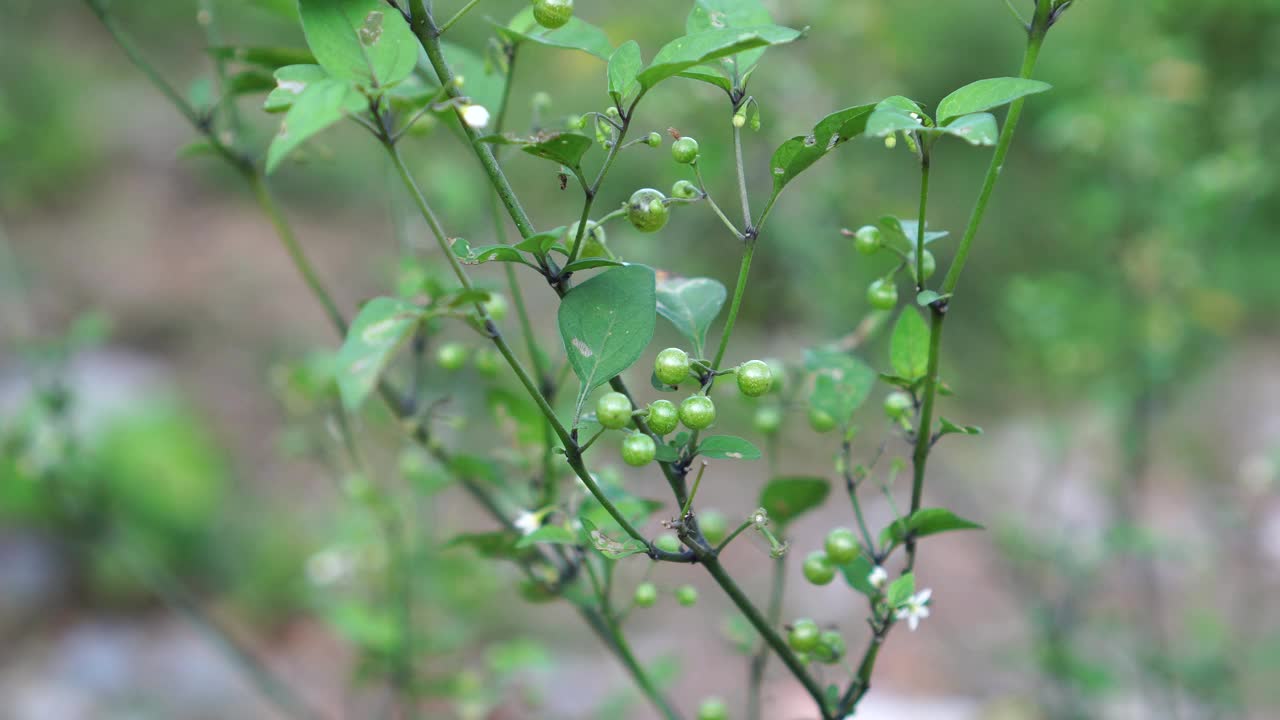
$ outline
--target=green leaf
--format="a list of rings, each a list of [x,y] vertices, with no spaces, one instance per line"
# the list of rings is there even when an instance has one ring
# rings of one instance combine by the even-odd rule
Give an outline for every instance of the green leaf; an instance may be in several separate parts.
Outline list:
[[[276,81],[271,73],[257,68],[236,73],[228,78],[224,91],[227,95],[235,96],[271,92],[276,86]]]
[[[701,66],[688,69],[678,74],[681,77],[701,81],[723,89],[727,93],[732,94],[733,88],[731,81],[720,74],[710,66]]]
[[[291,65],[279,68],[275,72],[276,88],[269,93],[264,105],[264,110],[274,113],[287,111],[304,91],[313,83],[328,78],[328,73],[318,65]]]
[[[511,560],[519,558],[522,554],[517,546],[520,537],[518,533],[509,530],[484,533],[467,533],[456,536],[444,544],[444,549],[463,547],[471,548],[483,557],[493,559],[506,559]]]
[[[913,573],[907,573],[891,582],[886,591],[886,601],[889,606],[895,608],[905,603],[915,593],[915,583]]]
[[[865,402],[877,378],[877,373],[868,365],[856,357],[845,353],[833,351],[807,351],[806,356],[806,367],[815,373],[814,389],[810,397],[810,405],[826,412],[842,423],[846,423],[857,409]]]
[[[639,73],[638,80],[643,91],[647,91],[660,82],[690,68],[752,49],[791,42],[801,37],[800,31],[774,25],[763,25],[747,28],[728,28],[706,31],[678,38],[660,49],[649,66]]]
[[[944,417],[940,419],[940,427],[939,436],[943,436],[951,434],[963,434],[973,436],[983,435],[982,428],[975,426],[961,426]]]
[[[686,22],[686,33],[690,35],[708,31],[729,28],[747,28],[774,24],[772,17],[759,0],[696,0]],[[716,64],[724,77],[712,76],[722,81],[726,90],[731,91],[735,80],[739,86],[745,83],[745,78],[754,70],[766,49],[761,48],[744,52],[733,58],[720,59]],[[697,78],[716,85],[720,83],[708,78]]]
[[[316,59],[332,76],[357,83],[368,88],[389,87],[403,80],[413,72],[418,60],[420,49],[419,43],[402,15],[382,0],[299,0],[301,22],[308,44]]]
[[[460,239],[455,241],[452,247],[455,253],[467,265],[477,265],[489,262],[513,262],[531,265],[514,246],[506,245],[495,245],[472,248],[464,241]]]
[[[708,278],[683,278],[664,276],[656,287],[657,312],[669,321],[692,344],[695,356],[701,356],[709,328],[719,314],[727,297],[727,289],[719,281]]]
[[[523,150],[527,153],[545,159],[553,161],[574,169],[579,168],[583,155],[593,146],[593,140],[583,135],[572,133],[560,133],[523,146]]]
[[[573,545],[577,543],[578,539],[574,533],[559,525],[548,525],[539,528],[533,532],[521,538],[516,544],[516,549],[522,549],[538,543]]]
[[[615,560],[638,554],[646,553],[648,549],[646,545],[631,537],[627,537],[619,541],[611,538],[598,528],[589,520],[584,517],[580,519],[586,539],[594,548],[608,559]]]
[[[526,41],[557,48],[579,50],[605,60],[609,59],[614,52],[614,48],[604,31],[597,27],[576,17],[570,19],[568,23],[561,27],[553,30],[544,28],[534,21],[531,5],[517,13],[506,27],[493,22],[499,35],[509,42],[516,44]]]
[[[876,224],[882,232],[887,235],[886,241],[894,244],[904,251],[914,250],[917,243],[919,228],[919,223],[915,220],[905,220],[886,215],[881,217]],[[946,231],[931,231],[926,228],[923,241],[926,246],[938,240],[948,237],[950,233]]]
[[[940,300],[950,299],[951,294],[940,294],[932,290],[925,290],[917,294],[916,303],[922,307],[926,307]]]
[[[558,325],[570,365],[581,382],[578,407],[592,390],[610,380],[635,363],[653,337],[656,321],[655,277],[652,269],[638,264],[609,269],[577,286],[564,297],[558,313]]]
[[[896,375],[913,381],[924,377],[928,369],[930,334],[929,327],[915,308],[903,308],[892,335],[890,349],[891,365]]]
[[[518,249],[539,256],[545,256],[551,249],[564,235],[566,227],[563,226],[535,234],[514,245]]]
[[[1020,98],[1033,94],[1041,93],[1051,89],[1050,85],[1040,81],[1011,77],[1003,77],[980,80],[969,84],[955,91],[942,100],[937,107],[938,122],[945,125],[952,120],[961,116],[984,112],[1010,103]]]
[[[981,530],[983,526],[955,515],[952,511],[942,508],[922,508],[908,517],[897,519],[881,532],[880,541],[885,546],[901,544],[910,535],[919,538],[955,530]]]
[[[625,265],[622,262],[601,257],[589,257],[577,260],[565,266],[562,271],[568,273],[603,267],[615,267]]]
[[[675,462],[679,459],[680,453],[680,448],[667,444],[657,444],[655,455],[656,461],[670,463]]]
[[[819,506],[824,502],[830,490],[830,483],[826,478],[806,476],[792,476],[772,479],[762,490],[758,504],[767,511],[771,520],[780,526],[784,526],[802,514]]]
[[[870,583],[869,576],[874,567],[871,561],[864,555],[859,555],[855,560],[839,567],[848,585],[864,595],[873,598],[879,595],[879,591]]]
[[[326,78],[310,84],[294,102],[281,124],[280,130],[273,138],[268,150],[266,171],[269,175],[277,168],[280,162],[305,141],[336,123],[367,108],[367,100],[349,82],[333,78]]]
[[[506,78],[498,66],[466,47],[443,41],[442,46],[446,59],[454,71],[456,77],[462,78],[463,82],[461,89],[472,103],[481,105],[495,112],[501,103]],[[445,117],[456,118],[456,112],[451,107],[442,113]]]
[[[608,69],[608,87],[609,93],[619,105],[623,104],[639,87],[637,76],[643,65],[643,61],[639,45],[634,41],[629,41],[617,49],[609,58]]]
[[[271,47],[219,46],[208,47],[206,51],[213,59],[238,63],[257,67],[268,70],[274,70],[289,65],[312,64],[316,62],[310,50],[303,48]]]
[[[891,96],[878,103],[868,119],[865,131],[870,136],[882,137],[901,131],[922,131],[927,127],[923,120],[927,117],[917,103],[903,96]]]
[[[810,135],[793,137],[781,145],[773,154],[770,165],[773,178],[775,196],[790,182],[836,147],[865,131],[867,121],[875,107],[874,105],[861,105],[840,110],[825,117],[816,125]]]
[[[988,113],[978,113],[960,117],[940,128],[934,130],[957,137],[975,146],[991,146],[996,144],[999,132],[995,117]]]
[[[714,459],[755,460],[762,458],[761,451],[751,443],[741,438],[733,436],[712,436],[704,439],[698,447],[695,454]]]
[[[383,371],[397,350],[411,335],[423,316],[423,310],[416,305],[390,297],[378,297],[363,306],[348,330],[347,336],[337,356],[337,384],[344,406],[349,410],[357,409],[375,387]]]

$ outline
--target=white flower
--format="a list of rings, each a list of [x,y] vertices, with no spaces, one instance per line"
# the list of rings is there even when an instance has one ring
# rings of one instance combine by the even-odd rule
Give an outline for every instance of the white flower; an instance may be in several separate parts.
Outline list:
[[[883,567],[877,565],[869,574],[867,578],[868,581],[874,588],[879,589],[883,588],[888,578],[888,574]]]
[[[513,525],[525,535],[533,534],[541,525],[541,514],[533,513],[526,511],[522,511],[513,521]]]
[[[906,620],[911,631],[915,631],[919,624],[920,620],[929,617],[930,611],[928,606],[931,596],[931,589],[925,589],[910,597],[896,612],[895,617],[899,620]]]
[[[480,129],[486,127],[490,121],[490,113],[483,105],[465,105],[461,111],[463,121],[468,126],[475,129]]]

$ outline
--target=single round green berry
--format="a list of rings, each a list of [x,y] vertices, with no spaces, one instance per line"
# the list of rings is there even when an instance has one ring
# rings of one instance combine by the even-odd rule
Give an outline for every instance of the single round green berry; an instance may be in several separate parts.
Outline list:
[[[477,351],[473,359],[474,366],[479,373],[487,377],[494,377],[499,373],[501,365],[501,356],[495,351],[487,349],[482,349]]]
[[[688,354],[679,348],[666,348],[659,353],[655,360],[655,374],[660,382],[666,385],[676,386],[688,379],[690,372],[690,362]]]
[[[651,132],[646,139],[646,143],[653,148],[659,148],[662,144],[662,136],[657,132]]]
[[[579,257],[610,257],[607,248],[607,237],[604,228],[594,221],[589,221],[582,240],[582,244],[579,253]],[[562,240],[565,248],[571,248],[576,240],[579,232],[580,220],[569,226],[564,233]]]
[[[835,664],[846,654],[846,646],[843,638],[838,631],[829,630],[821,633],[818,646],[815,650],[815,656],[822,662],[826,664]]]
[[[678,408],[670,401],[662,399],[653,402],[649,405],[646,421],[651,431],[659,435],[665,435],[674,431],[677,427],[679,420]]]
[[[759,397],[768,393],[772,385],[772,372],[768,364],[759,360],[751,360],[738,367],[737,374],[737,384],[741,393],[748,397]]]
[[[815,585],[827,585],[834,579],[836,571],[825,551],[814,551],[807,556],[803,564],[803,574],[808,581]]]
[[[697,720],[728,720],[729,714],[727,706],[725,702],[719,698],[712,697],[704,700],[699,707]]]
[[[891,279],[880,278],[872,282],[868,288],[867,295],[868,302],[873,308],[881,310],[892,310],[898,304],[898,292],[896,286]]]
[[[609,392],[599,398],[596,407],[597,421],[604,427],[608,429],[620,429],[630,424],[633,408],[631,402],[624,394],[617,392]]]
[[[650,582],[643,582],[636,587],[634,595],[634,604],[638,607],[646,608],[651,607],[656,603],[658,596],[658,591],[655,585]]]
[[[665,533],[654,539],[654,545],[659,549],[668,553],[679,553],[682,549],[682,544],[676,535],[671,533]]]
[[[755,413],[753,420],[754,426],[757,432],[766,435],[771,435],[779,431],[782,425],[783,419],[782,409],[774,405],[766,405],[758,408]]]
[[[621,449],[622,458],[625,463],[633,467],[642,467],[653,461],[656,455],[656,444],[651,437],[642,433],[637,432],[629,435],[624,439]]]
[[[441,368],[450,371],[455,371],[460,369],[465,366],[468,358],[469,352],[466,346],[460,343],[452,342],[443,344],[439,347],[436,353],[436,361]]]
[[[508,309],[508,302],[505,296],[499,293],[493,293],[489,297],[483,304],[486,312],[495,322],[500,322],[505,319]]]
[[[665,203],[665,196],[658,190],[647,188],[636,191],[631,197],[626,208],[628,220],[637,230],[647,233],[657,232],[663,228],[669,219],[670,212]]]
[[[879,251],[883,246],[883,241],[881,232],[876,226],[869,225],[859,228],[856,232],[854,238],[854,244],[857,251],[865,255],[872,255]]]
[[[811,428],[816,432],[821,433],[826,433],[832,431],[837,425],[836,419],[829,413],[824,410],[815,407],[811,407],[808,413],[808,417]]]
[[[701,193],[695,184],[687,180],[679,180],[673,185],[671,193],[673,197],[689,200],[695,199],[700,197]]]
[[[691,430],[702,430],[711,426],[716,418],[716,407],[710,398],[704,395],[694,395],[683,401],[679,409],[679,417],[682,423]]]
[[[914,409],[914,402],[912,398],[908,393],[901,391],[895,391],[886,396],[884,403],[884,409],[887,415],[892,419],[897,420],[906,416],[910,411]]]
[[[681,137],[672,143],[672,155],[674,160],[680,164],[692,164],[698,159],[699,153],[699,146],[697,141],[691,137]]]
[[[792,622],[788,637],[788,643],[792,649],[798,652],[810,652],[819,645],[821,631],[816,622],[810,619],[804,618]]]
[[[834,528],[828,535],[825,541],[824,547],[827,558],[833,565],[844,565],[853,561],[857,558],[860,552],[857,540],[853,532],[846,528]]]
[[[573,16],[574,4],[573,0],[535,0],[533,7],[534,20],[540,25],[549,29],[556,29],[565,26]]]
[[[681,606],[688,607],[692,607],[697,604],[698,596],[698,592],[693,586],[685,585],[676,589],[675,594],[676,600]]]
[[[924,278],[927,279],[933,276],[936,271],[936,260],[930,251],[926,249],[922,257],[922,267]],[[913,251],[907,255],[907,261],[909,270],[913,278],[915,278],[916,270],[916,253]]]
[[[713,546],[718,545],[727,535],[727,520],[723,513],[712,509],[700,512],[697,516],[697,524],[705,539]]]

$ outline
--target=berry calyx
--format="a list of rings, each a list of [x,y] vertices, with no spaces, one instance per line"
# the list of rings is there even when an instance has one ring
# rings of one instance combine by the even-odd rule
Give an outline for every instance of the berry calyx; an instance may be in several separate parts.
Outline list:
[[[729,715],[727,706],[725,702],[719,698],[712,697],[704,700],[699,707],[697,720],[728,720]]]
[[[803,574],[808,581],[815,585],[827,585],[834,579],[836,571],[825,551],[814,551],[807,556],[803,564]]]
[[[609,392],[598,399],[596,408],[597,420],[601,425],[608,429],[621,429],[630,423],[633,409],[631,402],[626,395],[616,392]]]
[[[656,444],[651,437],[642,433],[637,432],[629,435],[624,439],[621,449],[621,456],[625,463],[633,467],[642,467],[653,461],[656,455]]]
[[[884,409],[887,415],[892,419],[896,420],[904,418],[914,407],[914,402],[912,398],[908,393],[901,391],[895,391],[886,396],[884,403]]]
[[[768,364],[759,360],[751,360],[741,365],[737,371],[737,384],[741,393],[748,397],[759,397],[768,393],[772,385],[772,371]]]
[[[922,259],[923,278],[927,279],[934,275],[936,271],[936,260],[931,252],[926,249],[923,254]],[[913,278],[915,278],[917,264],[915,251],[911,251],[907,257],[908,268]]]
[[[684,607],[692,607],[697,604],[698,596],[697,588],[687,585],[676,588],[675,595],[676,599],[679,604]]]
[[[672,196],[677,198],[689,200],[695,199],[700,197],[701,193],[693,183],[687,180],[679,180],[672,186]]]
[[[716,418],[716,409],[711,399],[704,395],[694,395],[683,401],[679,409],[679,417],[682,423],[691,430],[702,430],[711,426]]]
[[[857,230],[854,236],[854,244],[857,251],[865,255],[872,255],[879,251],[883,245],[883,241],[881,231],[876,226],[869,225],[861,227]]]
[[[723,513],[716,510],[704,510],[697,515],[697,524],[705,539],[712,545],[718,545],[727,535],[727,521]]]
[[[698,143],[694,138],[685,136],[678,139],[672,144],[672,156],[675,161],[680,164],[692,164],[698,159],[699,153],[699,147]]]
[[[783,414],[779,407],[772,405],[768,405],[757,408],[753,421],[754,426],[757,432],[766,435],[771,435],[779,431],[781,427],[783,419]]]
[[[857,540],[853,532],[846,528],[834,528],[828,535],[825,541],[824,547],[827,558],[833,565],[844,565],[853,561],[857,558],[860,552]]]
[[[665,196],[658,190],[647,188],[636,191],[631,197],[626,208],[628,221],[638,230],[647,233],[657,232],[663,228],[669,219],[670,212],[665,203]]]
[[[896,286],[891,279],[880,278],[872,282],[868,288],[867,297],[869,304],[874,308],[880,310],[892,310],[898,304],[898,292]]]
[[[655,374],[659,381],[666,385],[676,386],[688,379],[690,372],[690,361],[687,353],[677,348],[668,348],[661,351],[655,359]]]
[[[455,371],[460,369],[465,366],[469,353],[465,345],[454,342],[450,342],[442,345],[438,348],[436,355],[436,361],[441,368],[448,371]]]
[[[826,433],[832,431],[837,425],[836,419],[829,413],[824,410],[815,407],[811,407],[808,413],[808,417],[811,428],[816,432],[821,433]]]
[[[792,649],[798,652],[810,652],[819,645],[821,632],[816,622],[806,617],[793,622],[788,635],[788,643]]]
[[[543,27],[550,29],[556,29],[565,26],[573,16],[574,4],[573,0],[536,0],[533,6],[533,15],[536,22]]]
[[[679,417],[677,407],[670,401],[662,399],[655,401],[649,405],[646,421],[651,431],[659,435],[665,435],[674,431],[678,425]]]
[[[635,606],[645,608],[651,607],[656,603],[658,596],[658,592],[656,586],[650,582],[643,582],[636,587],[633,599]]]

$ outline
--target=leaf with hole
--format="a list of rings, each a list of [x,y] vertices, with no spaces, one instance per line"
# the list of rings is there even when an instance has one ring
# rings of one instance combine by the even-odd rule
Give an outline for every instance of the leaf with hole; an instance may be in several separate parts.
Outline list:
[[[638,554],[647,553],[648,549],[646,545],[631,537],[627,537],[621,540],[615,540],[595,526],[591,521],[583,517],[581,521],[586,541],[606,558],[616,560]]]
[[[713,30],[764,26],[773,24],[773,19],[768,11],[759,0],[696,0],[686,21],[686,33],[690,35]],[[709,65],[708,78],[698,78],[731,91],[735,80],[739,86],[745,85],[745,79],[754,69],[767,48],[759,48],[743,52],[734,57],[721,59]]]
[[[332,76],[357,83],[367,88],[389,87],[407,78],[413,71],[418,61],[420,46],[404,17],[395,9],[382,0],[299,0],[302,27],[308,44],[316,59]]]
[[[866,400],[877,379],[877,373],[863,361],[852,355],[842,352],[826,350],[811,350],[806,352],[806,366],[815,376],[814,388],[809,400],[811,406],[826,412],[842,424],[847,423],[853,414]]]
[[[775,197],[790,182],[836,147],[865,131],[867,120],[874,109],[875,105],[861,105],[840,110],[825,117],[816,125],[810,135],[793,137],[781,145],[773,154],[770,165],[773,179]]]
[[[711,459],[756,460],[762,457],[761,451],[754,445],[745,439],[733,436],[711,436],[704,439],[698,447],[695,454]]]
[[[268,174],[273,172],[284,158],[309,139],[338,122],[367,108],[367,100],[350,82],[334,78],[327,78],[309,84],[297,98],[285,116],[278,132],[273,138],[268,149],[266,168]]]
[[[655,276],[652,269],[638,264],[609,269],[577,286],[564,296],[558,314],[558,325],[570,365],[581,382],[578,404],[579,409],[592,390],[609,381],[636,362],[652,339],[656,322]]]

